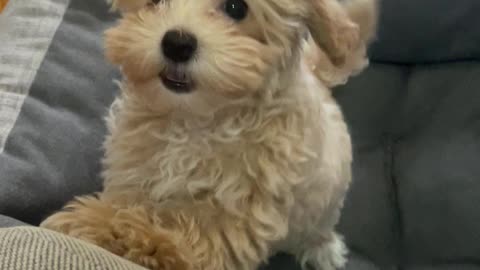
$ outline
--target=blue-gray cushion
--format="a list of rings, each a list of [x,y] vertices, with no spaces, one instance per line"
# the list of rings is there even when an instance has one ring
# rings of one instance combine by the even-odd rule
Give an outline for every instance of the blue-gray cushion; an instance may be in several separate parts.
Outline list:
[[[371,47],[371,56],[373,60],[383,62],[408,64],[413,63],[428,63],[446,61],[473,60],[480,58],[480,17],[478,16],[480,8],[480,1],[472,0],[403,0],[399,1],[391,0],[380,0],[382,10],[379,27],[379,40]]]
[[[0,215],[0,228],[6,228],[20,226],[25,226],[26,224],[13,218],[2,215]]]
[[[367,71],[336,92],[337,98],[342,105],[347,119],[350,125],[355,146],[354,182],[346,203],[340,228],[345,234],[351,248],[383,269],[465,269],[480,269],[480,212],[477,207],[480,203],[480,98],[480,61],[459,61],[425,65],[397,66],[374,63]]]
[[[51,36],[44,36],[28,41],[37,46],[27,46],[22,53],[27,54],[31,48],[42,47],[45,40],[52,39],[40,64],[35,72],[31,82],[27,82],[25,76],[20,78],[21,83],[12,80],[15,74],[7,74],[3,77],[4,83],[0,83],[0,93],[4,91],[11,94],[3,102],[11,102],[14,97],[25,96],[23,105],[17,118],[0,121],[0,135],[7,122],[15,123],[8,136],[3,153],[0,153],[0,214],[8,215],[32,224],[37,224],[49,213],[58,208],[76,194],[90,193],[101,188],[99,159],[102,154],[101,145],[105,131],[103,117],[117,89],[113,81],[119,74],[103,58],[102,32],[114,18],[105,1],[90,0],[86,1],[17,0],[7,7],[19,9],[10,11],[12,16],[25,16],[24,20],[35,22],[28,26],[32,35],[49,27],[56,27],[49,22],[55,19],[59,20],[58,27],[54,29]],[[11,62],[22,56],[7,51],[2,55],[0,50],[0,57]],[[35,65],[28,63],[24,68],[25,73]],[[20,40],[14,47],[21,47],[25,40]],[[4,67],[10,62],[1,61],[0,65]],[[0,97],[0,108],[3,103]]]

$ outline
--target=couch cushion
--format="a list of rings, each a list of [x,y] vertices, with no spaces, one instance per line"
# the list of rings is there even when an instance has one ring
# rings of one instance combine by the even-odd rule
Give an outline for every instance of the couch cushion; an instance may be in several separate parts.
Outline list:
[[[64,0],[55,1],[47,0],[37,1],[17,0],[8,5],[6,12],[11,18],[11,26],[16,24],[16,31],[25,35],[22,39],[15,37],[8,50],[0,48],[0,70],[9,70],[0,74],[0,139],[5,138],[8,134],[8,140],[0,140],[0,212],[35,225],[50,212],[57,209],[75,195],[93,192],[101,187],[101,180],[99,176],[101,145],[105,131],[103,117],[117,89],[113,81],[118,73],[104,61],[102,54],[102,31],[114,17],[109,13],[105,1],[88,0],[71,2]],[[18,55],[11,52],[17,48],[22,48],[17,50]],[[26,46],[22,44],[35,44],[35,46]]]
[[[480,1],[474,0],[396,0],[379,0],[382,9],[379,27],[378,41],[371,47],[371,56],[373,60],[392,63],[426,63],[446,61],[471,60],[480,58],[480,19],[478,15],[480,8]]]
[[[263,266],[258,270],[281,270],[285,269],[292,270],[301,270],[301,268],[292,256],[287,255],[283,254],[279,254],[269,260],[268,266]],[[354,252],[350,252],[347,264],[344,270],[377,270],[381,269],[375,265],[368,259],[359,255]]]
[[[147,269],[112,254],[105,250],[93,245],[74,238],[51,231],[29,226],[31,227],[20,227],[0,229],[0,269],[5,270],[113,270],[147,270]]]
[[[353,171],[354,179],[346,201],[339,229],[345,235],[351,249],[369,258],[374,258],[377,264],[384,267],[395,265],[398,251],[398,223],[395,206],[392,182],[387,180],[390,174],[390,150],[387,146],[386,132],[392,125],[391,120],[394,115],[392,108],[396,105],[403,92],[404,80],[408,74],[408,68],[403,66],[394,66],[374,63],[361,75],[352,79],[350,83],[334,91],[338,101],[342,106],[346,119],[350,127],[354,148],[354,158]]]
[[[478,208],[480,202],[480,63],[467,62],[413,67],[408,86],[406,98],[399,104],[397,121],[402,123],[395,132],[394,144],[395,154],[394,174],[398,185],[398,201],[402,217],[402,240],[403,256],[406,264],[423,264],[429,262],[447,262],[451,264],[472,260],[480,267],[480,212]]]
[[[26,225],[26,224],[13,218],[2,215],[0,215],[0,228],[6,228],[10,227],[21,226]]]
[[[344,110],[347,121],[350,125],[355,146],[354,182],[347,200],[339,230],[345,234],[351,248],[370,258],[382,269],[394,269],[399,266],[403,269],[466,269],[470,266],[480,268],[480,213],[477,207],[480,203],[480,162],[480,61],[437,63],[439,64],[395,65],[373,64],[368,70],[335,93]]]
[[[413,0],[397,1],[384,0],[382,4],[380,30],[377,42],[369,49],[374,63],[367,71],[334,92],[342,106],[351,129],[355,149],[354,182],[347,201],[339,228],[345,234],[351,248],[359,251],[382,269],[480,269],[480,212],[476,209],[480,202],[479,162],[480,156],[480,40],[480,19],[477,15],[480,6],[478,1],[417,1]]]

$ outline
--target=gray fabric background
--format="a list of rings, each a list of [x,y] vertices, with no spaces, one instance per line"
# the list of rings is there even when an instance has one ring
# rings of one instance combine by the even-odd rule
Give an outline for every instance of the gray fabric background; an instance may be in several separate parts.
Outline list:
[[[372,46],[371,55],[373,60],[382,62],[415,64],[445,61],[474,60],[480,59],[480,21],[479,17],[480,1],[476,0],[380,0],[382,8],[381,23],[379,27],[379,34],[380,40]]]
[[[15,219],[7,216],[1,215],[0,216],[0,228],[7,228],[11,227],[22,226],[26,225],[26,224]]]
[[[346,203],[339,229],[345,236],[352,252],[348,270],[400,269],[415,270],[461,270],[480,269],[480,15],[480,0],[383,0],[378,41],[370,49],[373,62],[370,68],[347,85],[336,90],[335,95],[342,107],[351,130],[355,148],[354,181]],[[102,118],[117,89],[111,80],[119,74],[102,59],[101,33],[114,19],[103,2],[95,0],[73,0],[31,89],[19,119],[10,136],[4,153],[0,155],[0,214],[35,224],[74,195],[88,193],[101,188],[101,180],[98,176],[104,127]],[[291,257],[281,255],[273,259],[268,269],[299,269]]]
[[[480,62],[452,62],[429,65],[420,65],[393,68],[375,64],[361,76],[353,80],[351,84],[339,90],[337,97],[343,108],[350,124],[355,145],[354,184],[347,202],[340,228],[345,232],[352,248],[371,259],[383,269],[409,269],[414,266],[431,267],[449,266],[453,269],[463,269],[459,265],[474,265],[480,270],[480,212],[477,207],[480,203],[480,86]]]
[[[29,0],[17,0],[10,1],[0,15],[0,125],[0,154],[4,151],[4,147],[9,134],[14,126],[22,107],[25,97],[27,96],[38,69],[42,62],[60,23],[62,22],[63,16],[70,0],[37,0],[33,1]]]
[[[103,117],[117,89],[112,80],[118,76],[115,70],[104,61],[103,56],[102,32],[106,26],[106,21],[112,21],[113,15],[108,13],[108,8],[105,1],[87,0],[73,0],[70,5],[31,87],[30,94],[26,99],[20,116],[8,139],[4,153],[0,155],[0,213],[12,216],[29,223],[36,224],[50,212],[58,208],[75,194],[89,193],[102,187],[98,173],[102,139],[105,131]]]

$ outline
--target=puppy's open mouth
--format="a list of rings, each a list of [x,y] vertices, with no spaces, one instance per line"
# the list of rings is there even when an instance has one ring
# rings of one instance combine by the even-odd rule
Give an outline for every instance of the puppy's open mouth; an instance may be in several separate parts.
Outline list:
[[[174,68],[172,69],[166,69],[159,74],[162,81],[166,88],[176,93],[188,93],[192,91],[193,87],[193,82],[190,76],[183,69],[179,68]]]

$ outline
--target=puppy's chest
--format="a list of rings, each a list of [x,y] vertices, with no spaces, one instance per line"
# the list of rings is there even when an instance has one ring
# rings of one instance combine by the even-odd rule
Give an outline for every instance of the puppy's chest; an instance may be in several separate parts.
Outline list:
[[[301,129],[286,130],[285,125],[270,124],[259,130],[249,130],[240,128],[234,129],[190,130],[179,130],[175,132],[167,133],[153,145],[159,146],[156,150],[151,152],[151,156],[141,169],[140,174],[144,176],[145,185],[151,192],[153,198],[160,200],[170,197],[183,196],[196,196],[200,194],[209,194],[216,197],[224,197],[228,199],[229,194],[234,197],[240,193],[247,194],[273,184],[268,181],[274,181],[286,186],[298,180],[301,176],[297,174],[299,165],[312,158],[308,151]]]

